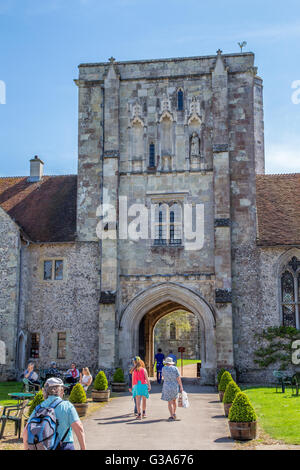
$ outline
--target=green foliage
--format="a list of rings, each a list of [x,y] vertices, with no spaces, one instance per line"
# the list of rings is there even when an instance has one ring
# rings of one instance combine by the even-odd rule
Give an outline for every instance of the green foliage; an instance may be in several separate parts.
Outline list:
[[[108,382],[105,374],[104,371],[99,371],[94,381],[93,388],[94,390],[103,391],[107,390],[108,386]]]
[[[124,383],[125,381],[123,370],[121,368],[117,368],[114,374],[113,378],[113,382],[118,383]]]
[[[85,391],[84,390],[83,386],[79,383],[77,383],[73,388],[70,394],[69,401],[74,404],[81,403],[86,403],[87,400]]]
[[[232,405],[230,409],[228,419],[232,422],[253,422],[257,420],[257,418],[254,409],[249,400],[246,394],[240,391],[236,396]]]
[[[44,400],[44,397],[42,391],[40,390],[35,396],[31,402],[30,404],[29,413],[28,411],[29,417],[32,414],[35,409],[37,405],[41,404]]]
[[[300,340],[300,333],[296,328],[285,326],[278,327],[271,327],[255,335],[263,345],[255,351],[254,354],[257,358],[253,361],[258,364],[260,368],[265,368],[272,364],[278,364],[278,369],[283,370],[287,369],[288,367],[292,365],[292,343],[296,340]]]
[[[223,399],[223,403],[229,404],[233,402],[237,394],[237,393],[241,392],[241,391],[237,384],[233,381],[233,380],[229,382],[226,388]]]
[[[227,386],[229,382],[233,380],[232,376],[231,375],[228,371],[225,371],[222,375],[220,382],[218,386],[218,390],[221,391],[225,392]]]
[[[217,376],[217,382],[219,385],[222,376],[223,374],[226,370],[227,369],[222,368],[218,371]]]

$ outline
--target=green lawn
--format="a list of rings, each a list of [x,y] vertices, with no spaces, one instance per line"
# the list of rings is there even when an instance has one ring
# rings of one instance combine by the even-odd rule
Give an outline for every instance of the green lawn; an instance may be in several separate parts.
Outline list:
[[[199,359],[183,359],[183,366],[192,364],[201,363],[201,360]],[[177,367],[180,368],[181,366],[181,359],[177,359]],[[156,362],[155,364],[154,370],[156,373]]]
[[[279,390],[277,394],[275,388],[261,387],[246,387],[243,391],[247,394],[257,414],[259,423],[262,428],[271,438],[282,441],[289,444],[300,444],[300,396],[292,395],[291,389],[286,389],[286,391],[283,395]]]
[[[201,363],[201,360],[199,359],[183,359],[183,366],[192,364]],[[181,359],[178,359],[177,362],[177,367],[180,367],[181,365]]]
[[[22,392],[23,390],[23,383],[21,382],[0,382],[0,405],[3,406],[17,404],[17,400],[11,400],[9,396],[8,397],[8,393],[15,392]]]

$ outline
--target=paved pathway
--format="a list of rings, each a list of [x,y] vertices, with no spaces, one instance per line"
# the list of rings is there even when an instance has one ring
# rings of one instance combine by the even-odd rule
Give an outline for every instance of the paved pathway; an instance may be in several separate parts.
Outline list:
[[[109,450],[133,450],[137,449],[146,450],[160,450],[167,449],[172,450],[233,449],[233,442],[229,437],[228,425],[223,413],[223,406],[220,402],[214,388],[201,386],[188,383],[183,386],[188,393],[191,406],[187,409],[177,408],[177,416],[180,420],[172,423],[167,420],[169,415],[166,402],[161,401],[161,385],[152,384],[151,396],[147,403],[147,418],[137,422],[133,413],[133,402],[129,393],[113,399],[105,406],[83,421],[86,435],[87,449],[96,450],[100,449]]]

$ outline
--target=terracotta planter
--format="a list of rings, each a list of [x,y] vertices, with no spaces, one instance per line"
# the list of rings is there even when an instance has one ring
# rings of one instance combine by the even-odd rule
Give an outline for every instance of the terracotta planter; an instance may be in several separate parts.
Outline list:
[[[220,401],[221,403],[223,401],[223,397],[225,392],[223,391],[219,391],[219,395]]]
[[[257,422],[230,422],[229,420],[229,427],[232,439],[243,441],[246,440],[251,440],[256,438],[257,426]]]
[[[224,407],[224,413],[226,417],[228,417],[230,409],[232,405],[232,403],[223,403]]]
[[[127,391],[127,384],[125,383],[116,383],[112,382],[111,384],[112,388],[112,392],[116,392],[118,393]]]
[[[79,417],[84,417],[86,415],[88,407],[88,403],[73,403],[74,407],[75,407]]]
[[[108,402],[110,395],[110,389],[106,389],[108,390],[92,390],[92,394],[91,394],[93,402]]]

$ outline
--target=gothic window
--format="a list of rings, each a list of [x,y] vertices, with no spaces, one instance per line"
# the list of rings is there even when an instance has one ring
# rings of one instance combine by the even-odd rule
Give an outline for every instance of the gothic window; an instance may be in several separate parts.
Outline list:
[[[40,338],[38,333],[32,333],[31,336],[31,341],[30,354],[30,358],[39,358],[39,348]]]
[[[288,264],[286,270],[282,273],[281,278],[281,297],[282,319],[284,326],[290,326],[295,327],[299,329],[300,325],[300,320],[299,316],[300,310],[300,261],[295,257],[293,257]]]
[[[170,323],[170,340],[176,340],[176,324],[177,323],[174,322]]]
[[[181,245],[182,241],[182,227],[181,206],[177,203],[170,205],[161,203],[156,207],[155,216],[155,236],[154,245]]]
[[[66,357],[66,332],[61,332],[57,333],[57,359],[65,359]]]
[[[182,111],[184,107],[183,98],[183,91],[180,89],[177,94],[177,107],[178,111]]]
[[[149,166],[150,168],[154,168],[156,166],[155,163],[155,147],[154,143],[151,143],[149,146]]]

